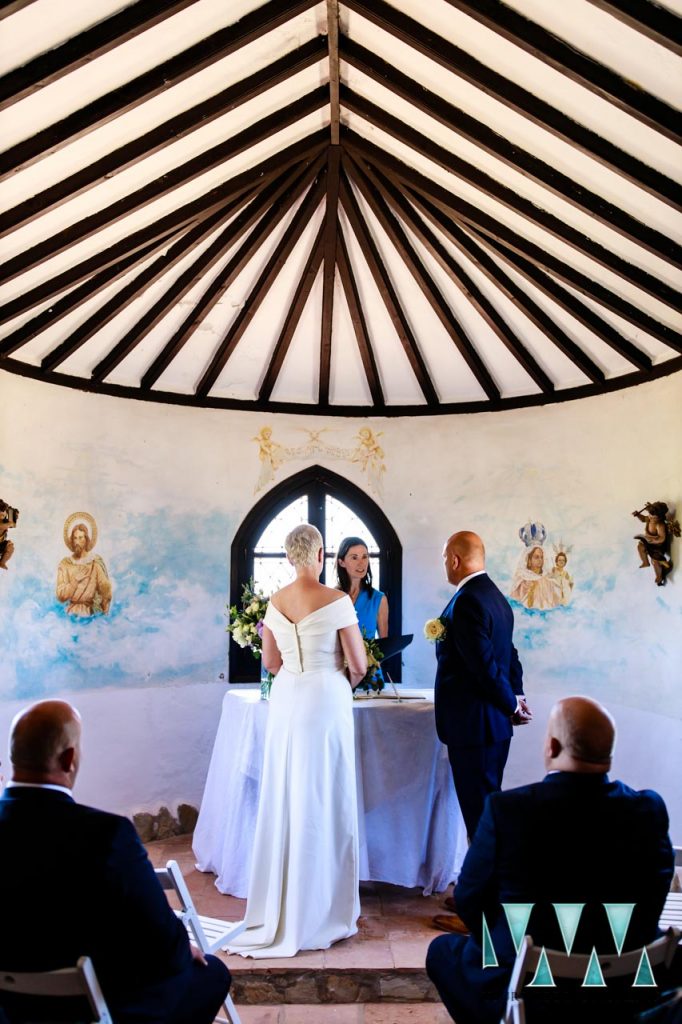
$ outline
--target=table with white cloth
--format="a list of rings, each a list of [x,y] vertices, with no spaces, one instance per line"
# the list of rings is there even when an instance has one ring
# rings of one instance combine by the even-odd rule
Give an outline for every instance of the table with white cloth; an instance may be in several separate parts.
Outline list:
[[[419,698],[400,701],[376,697],[353,701],[358,800],[361,880],[386,882],[407,887],[421,887],[426,895],[446,888],[457,876],[467,848],[466,831],[456,797],[447,752],[436,736],[431,690],[401,690],[401,696]],[[194,851],[199,871],[215,872],[217,889],[241,898],[247,897],[252,843],[255,828],[268,708],[256,690],[235,690],[226,692],[194,838]]]

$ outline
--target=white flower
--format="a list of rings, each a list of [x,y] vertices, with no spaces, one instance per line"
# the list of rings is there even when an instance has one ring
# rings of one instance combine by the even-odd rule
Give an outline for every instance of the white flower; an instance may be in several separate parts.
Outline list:
[[[439,617],[427,621],[424,626],[424,635],[429,642],[433,642],[444,639],[446,632],[445,626]]]

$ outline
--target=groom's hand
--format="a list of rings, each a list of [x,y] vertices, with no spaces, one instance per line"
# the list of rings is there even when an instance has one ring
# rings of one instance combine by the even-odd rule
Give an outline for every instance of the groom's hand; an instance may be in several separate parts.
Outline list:
[[[532,720],[533,716],[525,697],[519,697],[517,709],[511,717],[512,725],[517,726],[527,724]]]

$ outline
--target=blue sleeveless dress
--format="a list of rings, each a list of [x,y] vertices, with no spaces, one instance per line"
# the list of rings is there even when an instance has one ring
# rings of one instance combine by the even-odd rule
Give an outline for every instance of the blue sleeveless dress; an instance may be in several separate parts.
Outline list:
[[[361,589],[354,606],[361,632],[368,638],[374,638],[377,634],[377,619],[379,609],[384,593],[376,589],[371,590]],[[377,677],[384,678],[380,667],[377,671]]]

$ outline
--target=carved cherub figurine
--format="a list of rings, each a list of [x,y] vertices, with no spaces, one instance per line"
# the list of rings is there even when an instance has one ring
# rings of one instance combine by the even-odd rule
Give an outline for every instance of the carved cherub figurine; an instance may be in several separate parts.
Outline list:
[[[674,512],[668,510],[668,506],[664,501],[646,502],[644,509],[631,513],[646,525],[643,534],[635,535],[641,560],[640,568],[647,568],[653,563],[656,585],[663,586],[673,567],[670,551],[672,536],[680,537],[680,523],[674,517]]]
[[[7,535],[10,528],[16,527],[19,514],[18,510],[7,504],[4,500],[0,499],[0,569],[7,570],[7,564],[14,552],[14,545]]]

